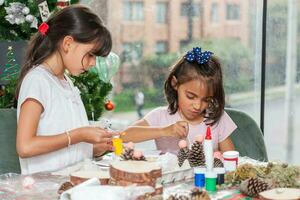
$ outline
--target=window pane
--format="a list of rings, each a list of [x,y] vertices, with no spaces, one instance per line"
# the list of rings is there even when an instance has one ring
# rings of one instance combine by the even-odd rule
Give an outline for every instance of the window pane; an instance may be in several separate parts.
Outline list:
[[[167,42],[161,41],[160,41],[156,43],[156,52],[157,54],[166,53],[167,51]]]
[[[214,23],[218,23],[219,20],[218,5],[217,3],[212,3],[211,12],[211,22]]]
[[[267,52],[266,81],[265,136],[268,150],[271,158],[296,164],[300,164],[300,149],[299,145],[300,140],[300,136],[299,132],[300,128],[300,108],[299,104],[300,100],[300,95],[299,64],[300,58],[299,39],[299,29],[298,25],[300,16],[296,14],[299,7],[299,1],[295,1],[296,4],[291,3],[294,1],[276,0],[277,1],[268,1],[267,38]]]
[[[167,19],[167,3],[163,2],[158,2],[156,5],[156,22],[159,23],[166,23]]]
[[[235,4],[227,4],[227,6],[226,11],[227,9],[226,16],[227,20],[239,20],[240,18],[240,6]]]
[[[140,9],[144,19],[143,23],[128,23],[120,15],[123,1],[112,0],[107,2],[107,21],[105,22],[111,31],[113,42],[113,51],[122,56],[122,63],[119,71],[114,80],[114,101],[119,106],[109,115],[118,119],[115,124],[124,127],[136,120],[138,116],[135,111],[134,96],[134,91],[138,89],[143,91],[145,96],[145,114],[155,107],[167,105],[164,97],[163,86],[170,68],[177,59],[196,46],[201,46],[203,50],[211,50],[221,61],[223,69],[224,86],[226,94],[226,106],[245,111],[259,124],[260,111],[261,63],[261,38],[262,0],[253,0],[233,1],[227,5],[227,1],[217,0],[211,1],[193,0],[193,11],[189,13],[187,1],[180,1],[164,0],[156,1],[136,0],[127,2],[140,2]],[[162,7],[166,7],[168,19],[162,25],[155,22],[163,20],[160,10],[166,10]],[[133,16],[133,6],[127,9],[131,16]],[[232,23],[228,23],[228,19],[239,19]],[[131,111],[130,114],[120,114],[121,111]],[[212,21],[217,22],[217,27]],[[163,54],[159,52],[168,52]]]
[[[131,20],[131,3],[129,2],[124,2],[123,7],[123,16],[124,20]]]

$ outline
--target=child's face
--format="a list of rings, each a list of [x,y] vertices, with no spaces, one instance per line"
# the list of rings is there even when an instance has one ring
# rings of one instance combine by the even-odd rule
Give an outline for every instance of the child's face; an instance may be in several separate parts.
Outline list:
[[[95,66],[96,62],[96,57],[92,52],[95,45],[93,44],[87,44],[79,43],[74,41],[69,48],[69,51],[65,53],[64,60],[64,62],[65,66],[72,75],[76,76],[86,71],[92,67]]]
[[[192,80],[190,81],[182,84],[177,87],[178,97],[178,103],[179,109],[186,119],[190,121],[197,122],[204,120],[202,114],[208,106],[207,97],[209,97],[209,91],[207,91],[207,87],[206,86],[202,81],[198,80]]]

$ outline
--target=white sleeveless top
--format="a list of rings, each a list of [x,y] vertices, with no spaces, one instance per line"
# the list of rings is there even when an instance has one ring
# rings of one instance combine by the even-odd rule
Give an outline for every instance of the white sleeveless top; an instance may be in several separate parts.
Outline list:
[[[17,116],[19,121],[20,108],[26,99],[32,98],[40,102],[44,109],[39,122],[36,135],[43,136],[53,135],[77,128],[89,125],[88,120],[84,106],[82,102],[78,88],[74,86],[71,80],[65,75],[66,80],[60,80],[41,65],[29,70],[22,83],[18,99]],[[52,152],[28,158],[20,158],[21,174],[29,174],[44,171],[54,171],[83,160],[85,158],[92,158],[93,145],[82,142],[77,144]]]

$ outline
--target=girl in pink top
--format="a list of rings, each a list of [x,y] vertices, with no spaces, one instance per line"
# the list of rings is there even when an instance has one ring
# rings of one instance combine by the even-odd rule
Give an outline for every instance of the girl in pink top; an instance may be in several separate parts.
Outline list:
[[[173,66],[164,86],[165,95],[168,102],[168,107],[160,107],[155,109],[149,113],[142,119],[138,121],[132,126],[128,127],[125,131],[126,133],[122,137],[125,142],[140,142],[152,139],[155,139],[157,149],[163,152],[170,152],[175,153],[179,150],[178,143],[179,140],[185,138],[191,146],[197,136],[201,136],[205,134],[206,128],[210,124],[212,131],[212,137],[215,151],[223,151],[233,150],[234,146],[229,136],[237,127],[232,120],[224,110],[225,99],[222,76],[222,72],[220,63],[216,57],[212,56],[213,53],[208,51],[201,52],[201,48],[195,47],[184,56]]]

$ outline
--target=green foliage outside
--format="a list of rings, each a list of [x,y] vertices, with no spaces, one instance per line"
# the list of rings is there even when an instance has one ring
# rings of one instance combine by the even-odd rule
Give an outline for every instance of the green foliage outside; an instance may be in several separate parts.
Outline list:
[[[125,89],[119,94],[114,95],[114,96],[113,100],[116,106],[115,110],[113,111],[118,112],[122,112],[131,111],[136,109],[135,104],[134,95],[135,97],[135,90],[133,89]],[[164,96],[163,89],[151,88],[145,88],[140,90],[144,93],[145,103],[145,107],[143,108],[151,108],[164,105],[167,105]]]

